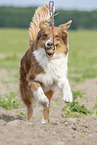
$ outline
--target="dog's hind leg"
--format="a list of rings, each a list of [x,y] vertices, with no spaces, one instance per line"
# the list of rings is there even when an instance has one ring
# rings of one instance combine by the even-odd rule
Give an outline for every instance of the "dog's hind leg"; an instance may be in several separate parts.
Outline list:
[[[20,82],[20,90],[21,98],[24,103],[27,107],[27,121],[31,120],[33,112],[32,106],[33,102],[33,98],[34,98],[31,90],[27,88],[27,86],[22,83],[22,85]]]
[[[54,92],[55,91],[51,90],[45,93],[45,94],[47,97],[49,101],[49,106],[43,109],[43,116],[42,123],[46,123],[49,122],[49,111],[50,101]]]
[[[27,107],[27,121],[30,121],[32,117],[33,112],[32,105],[33,104],[29,104]]]

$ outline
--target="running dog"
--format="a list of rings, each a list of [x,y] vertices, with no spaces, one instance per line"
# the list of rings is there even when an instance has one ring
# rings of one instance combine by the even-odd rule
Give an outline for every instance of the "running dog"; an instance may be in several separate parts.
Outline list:
[[[32,103],[33,104],[35,98],[43,107],[43,118],[42,123],[48,122],[49,120],[49,111],[50,101],[54,92],[54,87],[57,86],[62,92],[63,96],[63,100],[67,102],[72,102],[73,99],[72,94],[69,83],[67,77],[67,72],[68,68],[67,65],[69,49],[68,40],[68,35],[67,30],[72,22],[72,20],[71,20],[66,23],[54,28],[54,37],[55,45],[53,45],[53,38],[52,29],[49,25],[49,21],[50,17],[48,6],[40,6],[35,12],[34,16],[31,23],[30,22],[29,35],[29,48],[21,60],[20,71],[20,91],[21,97],[24,103],[27,107],[27,120],[28,122],[31,118],[33,113]]]

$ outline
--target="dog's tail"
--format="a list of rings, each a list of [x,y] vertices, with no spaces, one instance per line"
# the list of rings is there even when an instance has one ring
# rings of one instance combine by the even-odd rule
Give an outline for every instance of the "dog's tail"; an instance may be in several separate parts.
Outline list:
[[[37,9],[35,12],[33,19],[32,17],[32,22],[30,23],[29,34],[29,46],[31,49],[34,40],[35,40],[37,35],[39,31],[40,30],[39,25],[42,21],[46,21],[49,20],[50,17],[48,5],[44,5],[46,6],[41,6],[38,8]]]

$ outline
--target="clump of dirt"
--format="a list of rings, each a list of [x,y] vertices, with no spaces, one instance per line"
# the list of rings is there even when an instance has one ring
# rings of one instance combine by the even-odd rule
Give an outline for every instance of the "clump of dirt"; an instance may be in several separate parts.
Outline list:
[[[64,116],[64,112],[62,112],[62,108],[64,107],[64,103],[60,94],[58,90],[57,89],[55,93],[51,102],[50,113],[50,123],[46,124],[42,124],[41,122],[42,116],[42,107],[38,106],[35,106],[34,111],[33,120],[30,122],[26,122],[26,120],[24,119],[19,120],[17,116],[16,115],[22,112],[25,114],[26,112],[26,108],[21,108],[13,110],[5,110],[4,108],[0,107],[0,144],[3,145],[36,145],[65,145],[96,145],[97,141],[97,116],[87,116],[83,118],[65,118]],[[79,104],[84,104],[90,109],[93,107],[96,102],[97,92],[97,78],[95,79],[86,80],[84,83],[78,83],[75,87],[72,87],[72,90],[80,90],[85,92],[85,97],[89,98],[86,100],[83,98],[77,100],[81,103]],[[55,99],[58,98],[60,99]]]

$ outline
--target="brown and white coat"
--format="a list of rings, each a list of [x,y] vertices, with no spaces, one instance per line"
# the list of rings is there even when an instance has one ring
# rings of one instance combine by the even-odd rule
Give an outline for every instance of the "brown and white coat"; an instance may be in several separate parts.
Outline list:
[[[72,102],[73,99],[72,94],[69,83],[67,78],[67,74],[68,66],[67,68],[68,54],[69,49],[68,40],[68,35],[67,30],[69,27],[72,21],[71,20],[68,22],[59,26],[60,27],[55,27],[54,31],[55,49],[54,51],[53,40],[52,29],[50,28],[48,24],[49,18],[49,13],[48,6],[42,6],[37,9],[35,13],[29,29],[29,47],[30,47],[21,60],[20,73],[20,89],[21,97],[24,103],[26,104],[27,108],[27,120],[30,120],[33,112],[32,105],[35,99],[44,107],[43,112],[43,118],[42,123],[47,122],[49,119],[49,111],[50,101],[52,97],[54,91],[53,90],[56,85],[62,92],[63,96],[63,100],[67,102]]]

